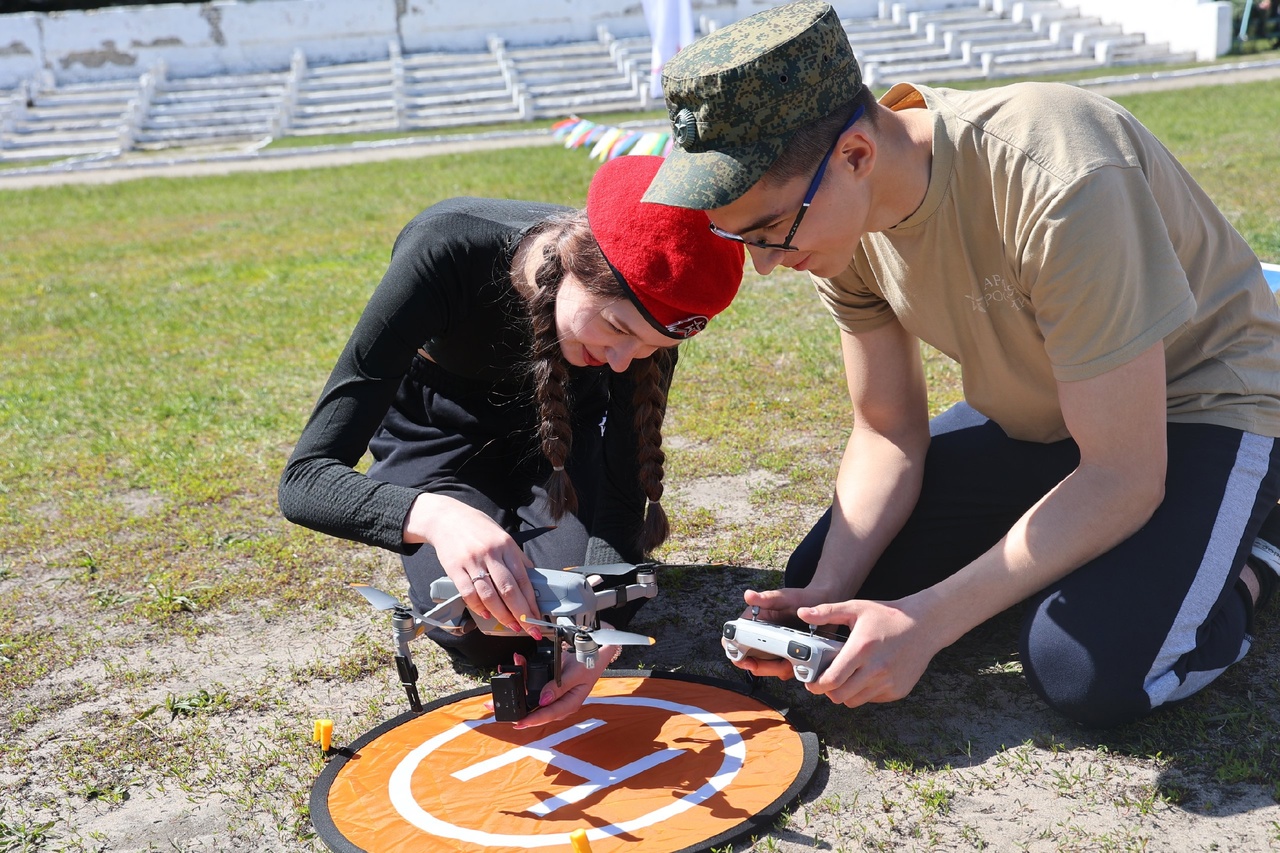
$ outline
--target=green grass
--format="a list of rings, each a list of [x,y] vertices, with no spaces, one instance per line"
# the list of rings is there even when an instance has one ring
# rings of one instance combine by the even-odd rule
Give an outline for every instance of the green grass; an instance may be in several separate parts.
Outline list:
[[[0,195],[0,669],[0,774],[21,774],[37,756],[44,776],[74,802],[115,809],[167,785],[204,798],[220,788],[211,766],[232,767],[245,826],[271,824],[293,845],[308,842],[305,796],[319,761],[301,733],[309,707],[292,705],[291,694],[320,682],[333,688],[388,681],[382,641],[330,629],[328,657],[307,657],[252,689],[221,684],[193,669],[176,673],[159,650],[196,648],[236,618],[264,631],[300,613],[324,631],[354,610],[334,589],[386,569],[385,556],[288,525],[275,511],[276,480],[319,389],[386,262],[394,235],[419,209],[451,195],[511,196],[580,205],[595,164],[582,152],[540,147],[301,171],[36,189]],[[712,541],[703,559],[777,568],[814,514],[826,505],[848,418],[834,331],[803,276],[748,277],[741,296],[708,333],[684,345],[668,426],[671,481],[763,471],[777,478],[746,497],[760,510],[758,522],[723,528],[705,511],[675,517],[674,548],[691,539]],[[862,713],[853,727],[844,709],[813,706],[832,747],[864,756],[898,788],[868,819],[866,803],[827,801],[820,808],[850,817],[851,834],[832,849],[893,849],[895,840],[929,848],[963,794],[1024,777],[1061,750],[1082,750],[1151,768],[1161,780],[1116,796],[1124,809],[1141,814],[1181,800],[1199,779],[1222,786],[1259,785],[1280,798],[1276,719],[1253,699],[1264,680],[1236,670],[1177,712],[1126,728],[1105,740],[1060,731],[1006,746],[987,776],[950,770],[966,756],[968,737],[917,697]],[[1168,143],[1264,260],[1280,261],[1280,150],[1274,138],[1280,86],[1258,83],[1119,98]],[[0,794],[0,850],[57,838],[94,849],[71,825],[50,822],[58,797]],[[942,664],[981,658],[969,698],[981,708],[984,690],[1021,681],[1017,665],[972,643],[941,655]],[[947,359],[926,351],[934,412],[959,398],[958,376]],[[377,723],[397,700],[393,683],[381,693],[352,689],[348,721]],[[88,701],[105,704],[78,735],[47,743],[36,735]],[[1067,798],[1096,789],[1098,780],[1061,769],[1044,781]],[[99,661],[105,671],[85,682],[58,680],[68,667]],[[1118,832],[1092,846],[1137,847],[1138,837]],[[978,830],[965,826],[951,841],[980,847]],[[238,722],[251,715],[259,727],[235,741]],[[989,628],[1007,650],[1009,625]],[[1212,813],[1212,802],[1183,804]],[[905,730],[931,733],[918,743]]]
[[[513,133],[546,131],[563,117],[525,121],[484,124],[423,130],[374,132],[353,134],[337,134],[286,136],[275,139],[265,148],[269,149],[305,147],[383,141],[390,140],[443,137],[485,133]],[[665,120],[666,114],[664,109],[640,112],[581,113],[581,117],[599,124],[616,124],[642,122],[659,122]]]

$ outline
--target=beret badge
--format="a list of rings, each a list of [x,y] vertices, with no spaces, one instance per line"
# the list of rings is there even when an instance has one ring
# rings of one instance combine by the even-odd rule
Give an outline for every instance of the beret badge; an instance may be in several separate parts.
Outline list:
[[[673,134],[673,139],[675,143],[686,149],[697,141],[697,127],[695,114],[688,108],[681,108],[672,120]]]

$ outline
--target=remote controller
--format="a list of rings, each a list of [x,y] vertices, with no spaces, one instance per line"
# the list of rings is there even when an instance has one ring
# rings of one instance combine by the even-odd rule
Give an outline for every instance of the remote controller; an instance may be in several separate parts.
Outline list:
[[[725,623],[723,627],[723,646],[729,659],[736,662],[744,657],[760,659],[784,659],[791,662],[794,675],[799,682],[808,683],[816,679],[844,645],[841,641],[794,629],[746,618],[740,618]]]

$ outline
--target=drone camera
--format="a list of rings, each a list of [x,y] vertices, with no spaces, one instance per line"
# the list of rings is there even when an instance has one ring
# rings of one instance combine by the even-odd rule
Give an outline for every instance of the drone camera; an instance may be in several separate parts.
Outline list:
[[[523,719],[529,712],[524,667],[512,666],[499,666],[499,673],[490,679],[495,719],[504,722],[514,722]]]
[[[553,678],[554,662],[558,654],[559,643],[544,640],[539,643],[528,661],[524,664],[499,665],[497,674],[490,679],[495,719],[500,722],[517,722],[539,707],[539,701],[542,690]]]

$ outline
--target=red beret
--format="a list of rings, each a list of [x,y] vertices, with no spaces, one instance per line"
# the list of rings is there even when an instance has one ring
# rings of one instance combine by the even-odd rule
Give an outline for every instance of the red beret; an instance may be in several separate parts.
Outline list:
[[[683,340],[704,329],[710,319],[729,305],[740,287],[746,251],[741,244],[719,238],[710,231],[706,212],[640,201],[663,161],[662,157],[624,155],[608,161],[596,173],[589,188],[586,211],[591,230],[613,272],[644,318],[666,336]]]

